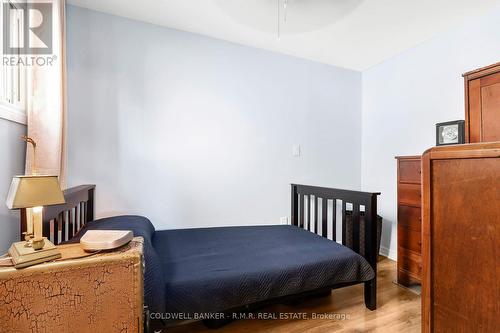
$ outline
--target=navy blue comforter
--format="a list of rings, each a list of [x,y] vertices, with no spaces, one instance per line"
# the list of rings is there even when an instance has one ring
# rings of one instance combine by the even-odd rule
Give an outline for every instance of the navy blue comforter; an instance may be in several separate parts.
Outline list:
[[[134,216],[122,216],[95,221],[88,224],[84,229],[112,229],[133,230],[135,235],[145,237],[145,301],[151,311],[175,313],[218,312],[254,303],[272,298],[290,295],[343,283],[368,281],[375,276],[371,267],[365,259],[348,248],[297,227],[280,225],[274,226],[226,227],[155,231],[153,226],[146,218]]]

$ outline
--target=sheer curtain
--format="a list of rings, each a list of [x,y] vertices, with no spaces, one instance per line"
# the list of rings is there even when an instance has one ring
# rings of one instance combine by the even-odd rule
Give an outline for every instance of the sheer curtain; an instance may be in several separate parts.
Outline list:
[[[66,63],[65,40],[65,0],[52,0],[53,24],[53,31],[52,38],[53,52],[52,56],[54,60],[52,65],[34,66],[27,68],[27,135],[37,142],[36,155],[36,163],[37,173],[42,174],[58,175],[62,188],[66,187]],[[26,174],[31,173],[33,154],[32,149],[27,149],[26,160]]]

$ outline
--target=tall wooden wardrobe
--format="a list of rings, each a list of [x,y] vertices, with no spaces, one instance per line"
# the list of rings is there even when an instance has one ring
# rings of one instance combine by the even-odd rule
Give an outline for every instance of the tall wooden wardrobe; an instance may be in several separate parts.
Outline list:
[[[499,332],[500,326],[500,63],[464,74],[466,94],[466,125],[468,144],[432,148],[425,152],[422,158],[422,332]]]
[[[471,143],[500,141],[500,62],[486,67],[463,74],[465,81],[465,103],[466,113],[465,117],[466,123],[466,141]]]

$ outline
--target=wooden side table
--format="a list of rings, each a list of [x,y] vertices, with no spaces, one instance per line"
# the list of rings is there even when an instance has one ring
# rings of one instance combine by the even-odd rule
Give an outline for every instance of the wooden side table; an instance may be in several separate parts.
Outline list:
[[[123,332],[143,332],[143,238],[135,238],[130,243],[115,251],[100,253],[81,258],[87,254],[76,244],[59,246],[63,257],[59,260],[18,270],[12,267],[0,268],[0,332],[6,333],[11,332],[90,332],[94,333]]]

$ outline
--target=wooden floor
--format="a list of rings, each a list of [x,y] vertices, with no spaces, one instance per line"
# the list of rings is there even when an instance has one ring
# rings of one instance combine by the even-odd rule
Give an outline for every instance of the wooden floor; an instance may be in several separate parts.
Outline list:
[[[363,286],[359,285],[335,290],[329,296],[307,300],[298,305],[293,306],[281,305],[272,306],[262,309],[260,313],[306,313],[309,319],[293,320],[239,320],[215,330],[208,329],[198,322],[166,329],[156,328],[156,332],[180,333],[185,332],[204,332],[217,333],[236,332],[240,333],[247,332],[271,332],[275,333],[326,332],[420,332],[420,318],[421,312],[420,297],[414,293],[393,283],[396,276],[396,263],[384,257],[378,264],[378,308],[375,312],[365,308],[363,296]],[[313,314],[330,314],[330,318],[335,318],[333,314],[343,315],[347,319],[342,320],[326,318],[322,319],[310,319]]]

